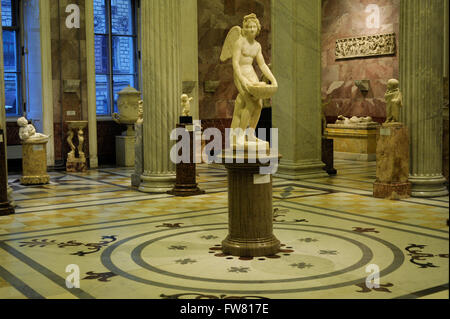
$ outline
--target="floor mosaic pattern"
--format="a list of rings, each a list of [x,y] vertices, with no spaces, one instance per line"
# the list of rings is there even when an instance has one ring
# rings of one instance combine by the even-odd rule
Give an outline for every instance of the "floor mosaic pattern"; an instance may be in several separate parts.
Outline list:
[[[17,206],[15,215],[0,217],[0,298],[84,298],[152,298],[159,299],[182,298],[283,298],[290,299],[349,298],[353,299],[408,298],[448,298],[449,264],[448,197],[425,199],[410,198],[398,201],[375,199],[370,195],[375,171],[374,163],[358,163],[347,161],[336,161],[338,175],[326,178],[295,181],[273,178],[274,233],[284,246],[277,255],[252,258],[241,258],[221,253],[221,242],[227,235],[227,188],[226,172],[218,166],[198,165],[198,186],[207,191],[205,195],[182,198],[163,194],[148,194],[139,192],[131,187],[130,177],[132,170],[124,168],[104,168],[81,174],[50,173],[51,183],[43,186],[25,187],[19,183],[20,176],[8,176]],[[71,272],[71,265],[77,265],[80,272],[80,288],[67,288],[66,279]],[[379,285],[368,288],[366,278],[379,272]]]

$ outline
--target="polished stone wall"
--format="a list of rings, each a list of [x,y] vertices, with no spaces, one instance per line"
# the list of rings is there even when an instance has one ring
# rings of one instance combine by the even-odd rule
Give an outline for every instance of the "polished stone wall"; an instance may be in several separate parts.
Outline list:
[[[270,10],[270,0],[198,0],[198,37],[199,45],[198,49],[199,77],[199,119],[216,119],[231,118],[234,110],[234,100],[238,93],[233,82],[233,72],[231,63],[231,59],[225,63],[221,63],[219,59],[223,43],[228,32],[231,27],[238,25],[242,26],[242,21],[244,16],[250,13],[255,13],[258,17],[262,26],[261,32],[257,40],[262,44],[263,54],[268,65],[271,60],[271,54],[270,35],[271,31]]]
[[[378,122],[384,121],[386,115],[384,97],[387,81],[391,78],[399,78],[398,47],[399,23],[399,8],[400,0],[381,0],[377,1],[361,0],[322,0],[322,88],[322,98],[330,102],[325,108],[325,113],[328,122],[334,122],[338,115],[351,116],[371,116]],[[357,58],[335,61],[335,43],[337,39],[378,34],[392,33],[396,34],[397,47],[396,54],[392,56]],[[366,13],[365,8],[372,3],[376,3],[380,10],[379,28],[367,28],[366,20],[370,13]],[[369,92],[365,93],[361,92],[355,84],[355,80],[370,80]]]
[[[69,0],[59,0],[55,1],[51,1],[51,31],[53,94],[55,141],[55,160],[62,160],[67,156],[68,148],[65,141],[67,137],[67,128],[64,122],[74,120],[87,120],[87,84],[86,61],[86,45],[84,15],[84,0],[79,0],[75,3],[80,7],[80,29],[74,28],[70,29],[66,27],[66,17],[70,14],[65,12],[67,5],[75,2]],[[64,82],[68,80],[75,80],[80,81],[79,88],[74,92],[65,92]],[[87,157],[88,155],[88,135],[85,129],[85,151]],[[66,113],[70,111],[74,113]]]

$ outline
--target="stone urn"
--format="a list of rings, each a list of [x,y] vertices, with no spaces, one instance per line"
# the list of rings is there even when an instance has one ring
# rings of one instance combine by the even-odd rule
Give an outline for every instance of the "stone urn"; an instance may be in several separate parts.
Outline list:
[[[137,121],[139,112],[139,102],[141,99],[141,93],[135,89],[129,86],[121,90],[118,94],[118,102],[117,100],[118,108],[118,113],[113,113],[112,117],[116,123],[121,124],[127,125],[127,129],[126,136],[134,136],[134,130],[133,132],[134,123]]]

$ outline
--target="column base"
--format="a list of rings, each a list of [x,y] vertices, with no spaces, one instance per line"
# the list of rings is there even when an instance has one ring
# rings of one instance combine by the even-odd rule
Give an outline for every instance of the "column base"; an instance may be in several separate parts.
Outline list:
[[[50,176],[48,175],[40,175],[36,176],[22,176],[20,180],[20,183],[24,185],[33,185],[48,184],[50,181]]]
[[[176,180],[175,174],[146,175],[144,173],[141,177],[141,182],[138,190],[142,192],[151,193],[166,193],[172,190]]]
[[[188,196],[192,196],[205,194],[205,191],[200,189],[197,185],[198,184],[184,184],[186,185],[181,184],[177,184],[173,189],[167,192],[168,194],[176,196],[183,196],[181,197]]]
[[[235,256],[248,257],[257,257],[274,255],[279,252],[281,243],[275,236],[269,238],[263,239],[248,240],[244,239],[231,239],[229,234],[222,242],[222,249],[223,253],[228,254]]]
[[[307,179],[328,177],[329,175],[324,170],[325,164],[321,161],[310,161],[296,162],[296,163],[289,161],[289,162],[281,160],[277,172],[274,176],[287,179],[294,180]]]
[[[405,199],[411,196],[411,182],[399,183],[385,183],[376,181],[373,185],[373,196],[376,198],[394,199],[392,200],[401,199]]]
[[[89,158],[90,167],[91,169],[98,168],[98,158],[99,157],[90,155]]]
[[[3,202],[5,203],[0,203],[0,216],[4,216],[14,214],[15,212],[14,208],[7,202]]]
[[[412,197],[420,197],[424,198],[446,196],[450,193],[445,185],[446,179],[442,175],[438,176],[431,177],[423,176],[411,176],[410,174],[409,179],[412,185],[411,194]]]

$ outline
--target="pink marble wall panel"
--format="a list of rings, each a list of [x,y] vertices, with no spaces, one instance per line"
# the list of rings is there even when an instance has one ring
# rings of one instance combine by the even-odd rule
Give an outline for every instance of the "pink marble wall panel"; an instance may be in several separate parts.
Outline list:
[[[270,15],[270,0],[198,0],[198,33],[199,45],[198,49],[199,77],[199,115],[200,119],[216,119],[231,118],[233,113],[234,105],[234,100],[238,93],[233,81],[233,72],[231,64],[231,60],[223,63],[219,59],[223,43],[230,28],[236,25],[242,26],[242,21],[244,16],[251,13],[255,13],[258,17],[262,26],[261,32],[257,39],[261,43],[266,63],[270,63],[271,52],[270,39],[270,30],[271,26]],[[205,92],[204,88],[207,81],[219,81],[219,85],[214,92]]]
[[[384,97],[388,78],[399,78],[398,57],[399,13],[400,0],[322,0],[322,98],[330,102],[325,109],[325,113],[328,122],[333,122],[338,115],[351,116],[372,116],[375,121],[382,122],[385,117],[385,106]],[[396,33],[397,45],[397,53],[393,56],[356,58],[345,60],[335,60],[335,40],[342,38],[389,33]],[[366,19],[369,14],[364,11],[369,4],[377,4],[380,9],[380,27],[368,29],[366,25]],[[361,92],[355,85],[355,80],[370,80],[370,87],[368,92]]]

